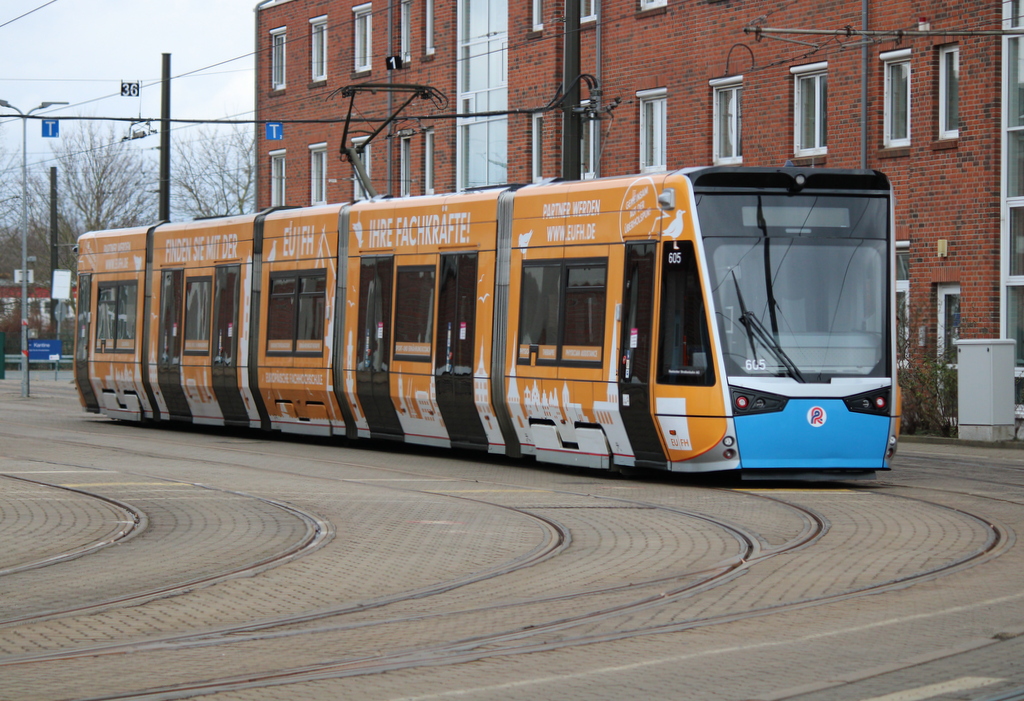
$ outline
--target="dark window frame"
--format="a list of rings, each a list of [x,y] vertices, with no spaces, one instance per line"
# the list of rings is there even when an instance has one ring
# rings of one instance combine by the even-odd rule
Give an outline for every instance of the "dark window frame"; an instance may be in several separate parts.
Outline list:
[[[664,241],[661,246],[662,268],[661,281],[659,286],[660,308],[656,320],[658,327],[656,382],[663,385],[702,386],[710,387],[716,384],[715,362],[708,319],[708,306],[700,270],[700,257],[693,241]],[[682,339],[673,345],[669,333],[669,315],[678,310],[685,312],[676,318],[686,326],[677,325],[676,330],[682,334]],[[693,291],[695,295],[676,301],[670,300],[670,287],[680,287],[679,292]],[[697,343],[690,341],[687,331],[695,332]],[[704,365],[695,362],[699,353]],[[682,357],[668,358],[669,352]],[[673,262],[674,255],[678,253],[678,259]]]
[[[590,257],[586,258],[573,258],[534,260],[524,261],[522,265],[519,314],[519,322],[517,333],[516,361],[518,365],[525,365],[599,368],[604,366],[606,351],[604,339],[607,332],[609,259],[605,257]],[[565,359],[565,339],[570,270],[574,270],[595,267],[604,269],[604,285],[590,287],[591,291],[600,291],[603,297],[603,312],[601,318],[601,343],[597,347],[601,348],[601,358],[595,361]],[[526,287],[524,283],[527,269],[541,267],[556,268],[558,272],[557,318],[554,326],[557,334],[554,359],[542,359],[534,350],[535,344],[530,344],[529,353],[524,357],[522,352],[523,346],[523,330]]]
[[[97,283],[97,322],[95,326],[95,340],[97,351],[103,353],[133,353],[136,349],[139,328],[138,317],[139,306],[138,301],[138,291],[139,283],[137,279]],[[113,306],[114,310],[112,336],[108,337],[101,337],[100,333],[104,325],[99,323],[101,306],[106,307],[108,303],[103,300],[103,292],[110,289],[114,290]],[[121,335],[122,297],[122,288],[134,288],[132,316],[131,323],[131,335]],[[130,342],[130,346],[121,347],[122,342]],[[108,348],[107,343],[113,340],[113,348]]]
[[[184,321],[182,354],[186,356],[209,356],[212,349],[213,303],[213,294],[214,288],[212,275],[202,275],[190,277],[186,276],[184,282],[182,310]],[[193,338],[190,334],[191,328],[189,314],[189,291],[192,284],[205,284],[205,309],[206,313],[205,324],[205,337],[199,337]],[[206,348],[200,350],[187,348],[190,341],[206,341]]]
[[[391,341],[392,349],[392,357],[393,361],[432,362],[434,353],[434,327],[436,322],[437,288],[437,273],[435,265],[413,265],[409,266],[396,266],[394,276],[394,287],[395,309],[392,321],[393,328]],[[408,293],[407,289],[403,287],[403,274],[429,273],[431,282],[429,308],[425,309],[428,315],[425,321],[425,328],[421,328],[422,334],[426,340],[416,342],[427,344],[430,349],[426,356],[416,354],[399,352],[398,347],[399,343],[408,343],[408,339],[402,335],[405,331],[405,323],[400,314],[404,295]],[[423,327],[423,322],[417,322],[419,326]]]
[[[265,352],[267,356],[280,357],[284,356],[301,357],[320,357],[324,354],[327,323],[326,313],[327,295],[327,273],[326,268],[292,271],[270,272],[267,294],[267,312],[264,327]],[[275,299],[280,300],[291,299],[290,316],[287,326],[290,327],[290,335],[277,338],[270,336],[272,326],[270,320],[271,313]],[[313,300],[314,316],[313,314],[314,328],[319,331],[319,337],[300,337],[300,331],[304,328],[302,311],[304,307],[303,301]],[[274,294],[273,290],[275,281],[291,279],[294,283],[292,290],[286,294]],[[321,289],[312,292],[304,291],[303,280],[320,278],[324,281]],[[312,341],[319,342],[319,350],[298,350],[298,343]],[[288,350],[271,349],[270,341],[289,342],[290,346]],[[317,317],[314,311],[318,309],[324,312]],[[315,303],[318,298],[320,303]]]

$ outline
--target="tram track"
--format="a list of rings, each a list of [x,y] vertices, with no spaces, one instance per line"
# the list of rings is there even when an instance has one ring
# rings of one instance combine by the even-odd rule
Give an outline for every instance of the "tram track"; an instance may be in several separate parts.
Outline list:
[[[443,615],[468,615],[584,596],[595,596],[679,581],[682,576],[707,575],[705,580],[673,589],[664,585],[658,595],[642,597],[628,603],[546,621],[533,621],[529,626],[384,652],[370,657],[356,657],[235,676],[91,697],[95,699],[144,698],[182,698],[193,695],[370,674],[424,666],[446,665],[492,657],[532,653],[705,627],[833,603],[902,588],[978,565],[1002,554],[1015,542],[1012,531],[983,517],[928,500],[906,497],[935,508],[951,510],[988,528],[989,538],[980,548],[940,567],[856,589],[769,606],[663,624],[621,629],[611,633],[571,634],[574,629],[675,602],[726,584],[753,567],[775,556],[813,546],[828,530],[828,522],[821,514],[789,500],[763,494],[745,493],[748,497],[769,500],[800,513],[805,525],[798,536],[776,548],[762,548],[759,536],[739,528],[732,535],[744,546],[733,563],[723,563],[723,569],[710,572],[689,572],[623,586],[583,592],[565,592],[556,597],[445,612],[350,623],[341,622],[300,629],[288,628],[368,610],[360,602],[343,610],[321,611],[223,628],[197,635],[189,632],[128,643],[86,647],[0,660],[1,667],[74,659],[78,657],[208,647],[251,641],[263,641],[411,622]],[[638,508],[666,510],[690,518],[701,518],[719,528],[732,529],[735,525],[691,511],[645,501],[565,490],[545,490]],[[255,467],[232,461],[210,460],[210,464],[272,472],[276,474],[383,487],[380,483],[350,478],[317,476],[276,468]],[[376,465],[312,458],[312,462],[330,463],[448,482],[465,480]],[[423,490],[389,485],[386,489],[445,496],[442,489]],[[492,502],[447,494],[447,496],[490,506],[508,507]],[[501,482],[476,479],[473,483],[495,486],[511,486]],[[378,608],[409,599],[400,597],[376,603]],[[224,449],[244,453],[258,452],[232,446]],[[140,451],[103,447],[140,456]],[[873,497],[895,496],[871,490]]]
[[[276,500],[200,485],[192,485],[206,489],[246,496],[289,513],[305,524],[305,536],[282,551],[216,574],[178,581],[168,585],[84,605],[57,609],[20,616],[0,618],[0,629],[62,617],[97,613],[117,607],[135,606],[145,602],[189,592],[237,577],[251,576],[272,567],[286,563],[317,550],[334,535],[333,525],[315,515]],[[131,535],[141,535],[148,520],[145,513],[122,501],[81,488],[73,488],[37,480],[15,477],[22,481],[84,495],[117,504],[136,515],[136,527],[130,530]],[[92,553],[113,544],[126,541],[127,533],[124,537],[80,553],[77,549],[41,562],[31,569],[47,566]],[[24,571],[31,568],[23,568],[18,571]]]
[[[1013,544],[1012,533],[975,515],[969,515],[985,522],[993,533],[982,548],[942,567],[851,591],[744,611],[662,625],[640,627],[608,633],[586,635],[536,642],[536,638],[589,623],[597,622],[602,614],[592,614],[570,621],[558,621],[543,625],[531,625],[528,630],[511,631],[391,652],[368,658],[349,659],[279,670],[260,675],[249,674],[137,691],[130,694],[114,694],[89,697],[80,701],[103,701],[126,698],[149,699],[174,699],[198,695],[365,675],[419,667],[455,664],[502,656],[520,655],[623,640],[639,636],[663,634],[722,624],[834,603],[902,588],[979,565],[999,555]],[[941,507],[938,503],[915,499],[920,502]]]
[[[664,591],[626,605],[589,613],[579,620],[594,620],[596,616],[610,616],[672,600],[687,592],[702,590],[735,577],[737,571],[751,566],[759,561],[793,549],[801,548],[820,537],[828,528],[824,519],[812,512],[801,512],[805,524],[795,541],[783,547],[764,550],[758,536],[718,519],[683,509],[619,498],[559,490],[561,494],[595,499],[610,504],[666,511],[687,518],[702,520],[730,532],[742,548],[731,560],[707,571],[687,571],[664,577],[635,582],[626,585],[581,592],[572,592],[544,599],[535,599],[517,604],[524,606],[583,596],[596,596],[660,585],[667,585],[685,578],[699,577],[699,581],[680,588],[663,587]],[[124,651],[129,648],[134,651],[152,647],[209,645],[211,641],[238,642],[247,633],[258,639],[260,631],[319,620],[446,592],[460,586],[498,576],[535,563],[568,546],[572,535],[562,528],[558,548],[538,557],[501,570],[461,581],[445,582],[433,587],[373,601],[362,601],[343,607],[296,616],[287,616],[253,625],[230,626],[203,635],[187,634],[122,645],[100,646],[0,661],[0,666]],[[492,507],[509,508],[492,502],[446,495],[442,491],[428,490],[430,494],[471,501]],[[390,486],[390,490],[425,493],[421,490]],[[296,472],[277,469],[271,471],[280,474],[299,476]],[[319,478],[358,484],[360,480]],[[378,469],[373,466],[345,462],[346,465]],[[544,519],[538,514],[514,509],[535,518]],[[559,626],[574,625],[574,619],[559,622]],[[232,467],[243,467],[239,463],[218,461]],[[549,629],[549,624],[536,630]]]
[[[78,494],[104,502],[121,511],[125,520],[116,522],[124,526],[101,538],[40,559],[26,562],[0,569],[0,577],[41,568],[79,558],[117,544],[126,542],[146,529],[148,519],[143,512],[122,501],[101,495],[93,494],[72,488],[58,486],[14,475],[0,475],[2,477],[37,486],[51,488]]]

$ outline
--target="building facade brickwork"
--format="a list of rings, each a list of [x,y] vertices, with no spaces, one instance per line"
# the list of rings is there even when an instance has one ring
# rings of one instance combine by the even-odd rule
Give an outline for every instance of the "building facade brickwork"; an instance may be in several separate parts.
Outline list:
[[[743,0],[582,0],[580,72],[587,75],[581,85],[584,119],[584,172],[604,176],[723,163],[757,166],[808,165],[837,168],[873,168],[888,174],[895,188],[901,298],[910,301],[905,333],[910,343],[938,349],[956,337],[1010,337],[1024,345],[1024,216],[1015,219],[1020,180],[1004,162],[1024,156],[1013,135],[1023,101],[1014,64],[1017,38],[977,33],[1020,25],[1020,1],[829,0],[818,2]],[[353,199],[353,169],[339,152],[348,102],[337,91],[347,85],[388,82],[431,86],[448,96],[447,106],[417,99],[370,144],[369,171],[377,192],[390,195],[450,192],[474,184],[472,161],[481,142],[454,115],[495,111],[495,100],[505,99],[506,113],[485,135],[488,161],[490,182],[524,183],[561,174],[562,114],[557,99],[562,84],[565,4],[548,0],[410,0],[270,0],[257,9],[257,120],[284,122],[283,140],[258,139],[258,204],[310,205],[315,191],[309,146],[326,148],[326,202]],[[382,92],[357,95],[350,136],[366,135],[407,96]],[[355,72],[360,12],[372,16],[369,70]],[[315,43],[311,20],[326,21],[326,78],[313,81]],[[284,32],[284,86],[274,86],[274,32]],[[273,202],[273,154],[285,159],[284,195]],[[492,24],[476,37],[500,39],[473,50],[466,39],[484,14]],[[474,60],[490,67],[483,79],[491,102],[481,101]],[[401,70],[387,70],[387,56],[405,57]],[[868,30],[885,33],[864,38],[858,35],[866,9]],[[800,33],[800,29],[831,30],[830,34]],[[1017,348],[1018,364],[1024,368],[1024,348]]]

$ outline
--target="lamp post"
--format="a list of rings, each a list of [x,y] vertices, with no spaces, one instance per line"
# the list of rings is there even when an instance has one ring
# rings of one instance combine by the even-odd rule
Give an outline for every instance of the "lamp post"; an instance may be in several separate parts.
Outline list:
[[[27,243],[28,221],[27,174],[27,118],[36,111],[59,105],[67,105],[67,102],[44,102],[26,113],[5,100],[0,99],[0,106],[15,110],[22,120],[23,132],[22,155],[22,202],[21,261],[22,294],[21,317],[22,389],[22,397],[29,397],[29,366],[28,343],[28,286]]]

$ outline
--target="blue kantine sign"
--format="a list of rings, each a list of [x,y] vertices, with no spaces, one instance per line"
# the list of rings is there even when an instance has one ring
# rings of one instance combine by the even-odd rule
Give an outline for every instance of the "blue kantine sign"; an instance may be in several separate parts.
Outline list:
[[[55,362],[59,361],[62,353],[62,341],[59,339],[31,339],[28,341],[29,361],[50,361]]]

